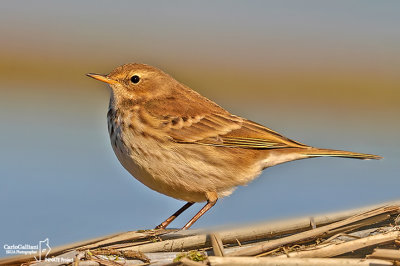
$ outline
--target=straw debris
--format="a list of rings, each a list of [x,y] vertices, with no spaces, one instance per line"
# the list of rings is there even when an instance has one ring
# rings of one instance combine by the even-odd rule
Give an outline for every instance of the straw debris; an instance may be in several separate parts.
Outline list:
[[[400,202],[392,202],[381,206],[372,206],[365,208],[311,217],[299,218],[275,222],[269,222],[243,227],[220,230],[209,232],[205,230],[190,230],[186,231],[170,230],[141,230],[116,234],[59,247],[53,247],[48,257],[54,261],[58,258],[72,258],[74,266],[83,265],[88,266],[107,265],[111,266],[128,265],[168,265],[172,266],[185,265],[253,265],[400,265],[400,228],[399,224],[400,210]],[[46,262],[38,262],[34,260],[34,255],[8,257],[0,259],[0,265],[31,265],[44,266]]]

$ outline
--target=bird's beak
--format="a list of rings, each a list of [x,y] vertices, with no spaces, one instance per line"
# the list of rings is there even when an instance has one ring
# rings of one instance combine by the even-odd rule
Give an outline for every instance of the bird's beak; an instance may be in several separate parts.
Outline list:
[[[109,78],[107,76],[98,74],[89,73],[87,74],[86,75],[97,80],[110,84],[114,84],[118,83],[117,81]]]

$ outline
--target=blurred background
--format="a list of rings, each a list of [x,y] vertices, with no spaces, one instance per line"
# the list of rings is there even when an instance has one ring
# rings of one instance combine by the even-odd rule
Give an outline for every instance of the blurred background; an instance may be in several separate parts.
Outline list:
[[[400,93],[400,2],[396,1],[201,1],[60,1],[3,1],[0,10],[0,123],[0,200],[3,205],[0,226],[0,244],[33,244],[48,237],[52,246],[68,243],[121,231],[152,228],[184,204],[150,190],[130,176],[119,163],[112,151],[107,131],[106,118],[110,91],[105,85],[85,76],[87,72],[107,73],[117,66],[128,62],[141,62],[156,66],[234,113],[265,125],[289,137],[312,146],[341,149],[382,155],[386,159],[379,161],[366,161],[332,158],[323,158],[292,162],[265,170],[261,177],[245,187],[241,187],[230,197],[220,200],[212,210],[195,224],[194,228],[279,219],[353,208],[400,198],[400,143],[399,139]],[[197,204],[172,223],[171,227],[182,227],[202,206]],[[0,256],[6,256],[2,248]]]

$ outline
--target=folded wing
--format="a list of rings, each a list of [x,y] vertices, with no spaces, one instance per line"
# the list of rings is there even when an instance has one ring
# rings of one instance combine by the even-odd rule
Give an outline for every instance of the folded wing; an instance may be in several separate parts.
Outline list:
[[[254,149],[269,149],[295,147],[307,147],[307,146],[289,139],[272,130],[251,121],[229,114],[213,113],[192,118],[174,117],[166,124],[169,136],[179,143],[187,143],[227,147]]]

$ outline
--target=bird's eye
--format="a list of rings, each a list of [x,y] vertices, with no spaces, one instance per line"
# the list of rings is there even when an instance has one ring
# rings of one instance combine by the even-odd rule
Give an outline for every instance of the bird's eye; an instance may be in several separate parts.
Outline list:
[[[133,75],[135,76],[132,76],[130,80],[131,80],[131,82],[135,84],[139,82],[140,81],[140,77],[137,75]]]

